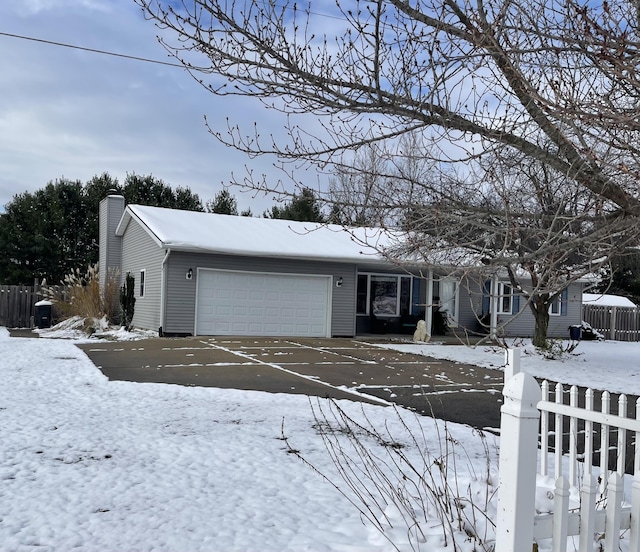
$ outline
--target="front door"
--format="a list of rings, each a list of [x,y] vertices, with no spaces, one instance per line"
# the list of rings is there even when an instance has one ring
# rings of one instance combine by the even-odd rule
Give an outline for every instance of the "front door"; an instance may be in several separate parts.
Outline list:
[[[441,309],[447,313],[449,327],[457,327],[458,325],[459,284],[459,280],[452,278],[442,278],[439,282],[440,304]]]

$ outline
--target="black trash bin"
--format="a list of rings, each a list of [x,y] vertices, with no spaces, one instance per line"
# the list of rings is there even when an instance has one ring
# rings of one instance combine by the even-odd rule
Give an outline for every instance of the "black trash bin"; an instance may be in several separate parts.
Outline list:
[[[49,301],[43,300],[35,303],[35,324],[38,329],[47,328],[51,327],[52,303]]]
[[[577,325],[573,325],[569,327],[570,337],[571,341],[576,341],[581,340],[581,326]]]

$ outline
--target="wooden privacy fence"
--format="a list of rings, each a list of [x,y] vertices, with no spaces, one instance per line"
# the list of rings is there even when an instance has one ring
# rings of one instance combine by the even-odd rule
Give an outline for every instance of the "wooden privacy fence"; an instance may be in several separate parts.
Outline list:
[[[613,413],[611,396],[607,391],[599,395],[588,389],[581,393],[575,385],[567,389],[560,383],[553,388],[547,381],[539,385],[531,375],[519,372],[519,351],[509,351],[505,374],[504,403],[502,408],[498,508],[495,552],[529,552],[535,543],[545,550],[591,552],[595,549],[605,552],[619,551],[640,552],[640,403],[629,405],[626,395],[620,395]],[[551,491],[553,506],[548,513],[536,513],[536,481],[548,481],[551,476],[556,485]]]
[[[29,328],[33,326],[33,317],[35,313],[35,304],[39,299],[38,292],[34,286],[0,285],[0,326],[12,328]]]
[[[583,304],[582,309],[582,319],[602,334],[608,339],[623,341],[640,341],[640,309],[632,307],[623,307],[596,305]]]

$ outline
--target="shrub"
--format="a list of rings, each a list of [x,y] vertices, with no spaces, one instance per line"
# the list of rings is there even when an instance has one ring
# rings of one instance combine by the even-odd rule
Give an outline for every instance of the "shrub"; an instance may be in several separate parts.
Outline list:
[[[48,286],[44,282],[42,288],[43,296],[53,303],[55,318],[60,319],[66,319],[76,316],[87,319],[101,319],[106,317],[111,322],[117,314],[112,300],[107,298],[113,296],[116,283],[116,274],[110,275],[105,286],[104,299],[100,292],[99,271],[97,263],[89,266],[83,273],[79,268],[67,275],[59,285]]]
[[[135,278],[129,273],[126,274],[125,281],[120,290],[120,300],[122,323],[126,330],[129,331],[131,327],[135,309]]]

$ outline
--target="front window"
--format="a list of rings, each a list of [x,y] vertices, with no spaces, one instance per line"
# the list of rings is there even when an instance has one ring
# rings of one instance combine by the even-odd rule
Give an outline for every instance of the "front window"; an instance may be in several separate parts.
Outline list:
[[[379,316],[398,316],[398,278],[391,276],[380,276],[372,275],[370,281],[370,288],[371,308],[374,315]]]
[[[358,274],[356,299],[357,314],[366,315],[370,314],[383,317],[397,317],[404,313],[409,313],[410,301],[411,278],[392,275],[370,274]]]
[[[557,296],[551,304],[549,310],[549,314],[553,316],[560,316],[561,314],[561,296]]]
[[[513,310],[513,295],[512,286],[502,282],[498,282],[498,314],[512,314]]]
[[[357,295],[356,302],[357,300],[356,310],[357,314],[368,314],[368,283],[369,279],[368,275],[364,274],[359,274],[357,278]]]

